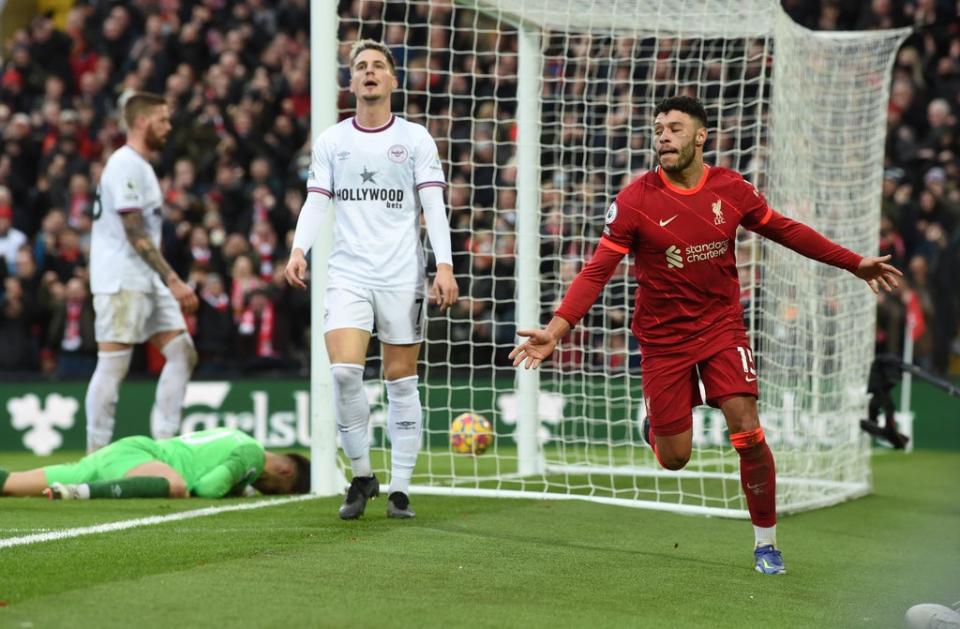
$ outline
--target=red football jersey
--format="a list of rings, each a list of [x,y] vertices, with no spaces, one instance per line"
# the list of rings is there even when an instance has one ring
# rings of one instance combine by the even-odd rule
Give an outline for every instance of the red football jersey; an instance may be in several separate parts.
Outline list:
[[[735,170],[707,166],[697,187],[688,190],[674,187],[658,169],[644,174],[621,191],[607,213],[604,234],[594,256],[575,279],[556,314],[575,325],[589,309],[624,254],[633,253],[638,286],[632,330],[646,351],[682,351],[686,343],[705,342],[717,333],[744,325],[735,255],[737,226],[741,225],[810,257],[852,271],[858,266],[862,257],[824,238],[815,231],[772,210],[762,195]]]

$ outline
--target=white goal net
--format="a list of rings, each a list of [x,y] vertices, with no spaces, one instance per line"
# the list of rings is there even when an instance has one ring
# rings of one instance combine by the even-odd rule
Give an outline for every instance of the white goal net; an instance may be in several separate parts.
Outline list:
[[[339,2],[339,66],[329,71],[340,75],[337,116],[351,115],[353,104],[345,90],[346,54],[353,40],[367,37],[384,40],[397,57],[400,88],[395,94],[394,112],[425,125],[437,142],[450,184],[448,194],[456,271],[463,297],[448,316],[430,308],[427,341],[420,359],[425,413],[423,445],[412,492],[556,497],[738,517],[747,516],[738,478],[738,456],[729,444],[721,413],[703,406],[694,411],[694,457],[682,472],[661,470],[638,430],[644,413],[638,346],[628,330],[635,295],[631,259],[626,259],[584,320],[539,372],[516,372],[507,359],[518,328],[543,325],[598,242],[606,209],[619,189],[653,166],[652,112],[659,99],[678,93],[699,96],[710,116],[706,161],[743,171],[777,209],[864,255],[876,251],[889,72],[893,55],[905,32],[812,33],[793,24],[774,0],[476,0],[461,2]],[[873,356],[875,301],[867,288],[845,272],[810,261],[745,231],[736,242],[743,306],[759,373],[761,419],[778,464],[778,509],[784,512],[820,507],[870,491],[869,445],[857,428],[866,413],[868,369]],[[385,395],[373,342],[366,379],[372,408],[374,465],[381,479],[389,479],[389,444],[385,428]],[[449,445],[450,421],[464,411],[482,415],[493,423],[495,440],[487,452],[478,456],[453,452]],[[314,435],[333,437],[324,374],[314,371],[315,418],[328,424]],[[339,76],[320,76],[324,86],[336,85]],[[331,457],[329,447],[314,455]]]

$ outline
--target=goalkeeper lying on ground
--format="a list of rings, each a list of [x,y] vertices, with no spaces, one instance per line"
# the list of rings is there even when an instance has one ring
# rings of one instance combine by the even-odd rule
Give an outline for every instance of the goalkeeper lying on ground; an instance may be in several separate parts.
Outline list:
[[[217,428],[163,440],[137,436],[121,439],[71,464],[46,466],[28,471],[10,473],[0,470],[0,496],[46,496],[52,499],[129,498],[182,498],[192,496],[211,498],[244,495],[249,485],[264,494],[308,493],[310,484],[310,464],[308,458],[295,454],[281,455],[267,452],[259,442],[241,431],[228,428]]]

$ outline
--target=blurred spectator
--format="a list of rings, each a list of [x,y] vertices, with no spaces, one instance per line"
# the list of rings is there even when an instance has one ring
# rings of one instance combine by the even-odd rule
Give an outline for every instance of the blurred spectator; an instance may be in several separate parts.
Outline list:
[[[277,260],[285,257],[278,244],[276,233],[271,223],[266,220],[262,220],[256,223],[250,238],[250,243],[258,262],[258,273],[261,279],[266,282],[270,281],[274,274]]]
[[[0,345],[3,349],[0,353],[0,372],[30,371],[36,368],[35,354],[29,327],[29,317],[25,306],[23,289],[19,280],[15,277],[7,277],[3,283],[4,290],[0,305]]]
[[[55,255],[57,250],[57,244],[61,234],[66,228],[66,218],[64,212],[58,209],[52,209],[44,216],[40,232],[36,237],[34,243],[34,256],[38,265],[45,266],[47,257]]]
[[[82,173],[76,173],[70,177],[69,190],[69,194],[65,206],[67,210],[69,224],[76,229],[81,229],[85,218],[89,216],[92,212],[92,194],[90,188],[89,180],[86,174]]]
[[[230,302],[234,318],[238,321],[247,307],[250,294],[257,289],[262,288],[264,282],[254,273],[254,263],[248,255],[240,255],[234,261],[231,268],[232,285],[230,296]]]
[[[247,295],[245,307],[241,314],[237,329],[238,353],[242,363],[242,370],[246,373],[289,369],[292,365],[292,361],[286,357],[289,353],[290,333],[287,315],[282,308],[278,308],[274,296],[269,289],[256,288]]]
[[[75,277],[67,281],[63,300],[53,310],[46,342],[49,354],[54,357],[56,368],[56,375],[61,378],[85,379],[91,376],[96,365],[97,346],[94,333],[94,313],[92,301],[84,281]]]
[[[59,233],[54,250],[46,253],[43,270],[55,273],[59,281],[65,283],[72,277],[79,276],[86,277],[87,260],[80,247],[79,233],[71,227],[66,227]]]
[[[230,306],[230,299],[226,292],[222,277],[216,273],[209,273],[198,292],[200,298],[195,336],[199,356],[198,373],[218,373],[228,370],[233,349],[235,330],[234,318]]]
[[[211,246],[209,234],[204,226],[194,226],[190,234],[189,241],[189,252],[190,268],[196,269],[199,268],[209,272],[215,272],[220,273],[223,269],[223,263],[220,250]]]
[[[7,272],[11,273],[15,271],[15,264],[16,252],[28,241],[24,233],[12,226],[13,217],[12,198],[9,191],[6,187],[0,186],[0,256]]]

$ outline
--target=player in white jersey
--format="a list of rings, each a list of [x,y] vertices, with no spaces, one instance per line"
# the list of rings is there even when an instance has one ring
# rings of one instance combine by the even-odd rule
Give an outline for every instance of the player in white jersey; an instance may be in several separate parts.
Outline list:
[[[181,311],[191,312],[197,308],[197,297],[164,259],[160,251],[162,197],[159,182],[147,158],[162,148],[171,128],[168,106],[162,96],[143,92],[130,95],[124,106],[124,117],[128,130],[127,143],[111,155],[102,174],[94,206],[90,260],[91,290],[94,296],[95,332],[98,345],[98,361],[86,393],[87,449],[91,452],[109,443],[112,439],[119,388],[128,370],[134,345],[148,340],[162,352],[166,361],[159,378],[151,420],[154,438],[169,438],[177,435],[186,386],[196,361],[196,354]]]
[[[398,87],[391,51],[374,40],[361,40],[351,49],[351,90],[357,98],[357,115],[325,130],[314,142],[307,197],[298,220],[291,256],[284,274],[291,285],[305,289],[306,254],[316,237],[331,201],[335,208],[334,246],[329,259],[329,284],[324,300],[325,341],[331,364],[338,429],[344,451],[352,462],[353,480],[338,514],[345,520],[360,517],[368,499],[379,494],[379,485],[370,464],[368,427],[369,407],[363,385],[363,370],[371,332],[375,325],[383,348],[384,377],[388,396],[388,432],[391,442],[392,464],[387,516],[405,518],[415,516],[409,505],[409,486],[420,445],[422,410],[418,388],[417,363],[422,340],[426,276],[420,237],[421,208],[438,265],[431,293],[442,310],[454,304],[460,294],[453,272],[449,229],[443,195],[445,180],[435,142],[424,128],[392,115],[390,108],[391,92]]]

